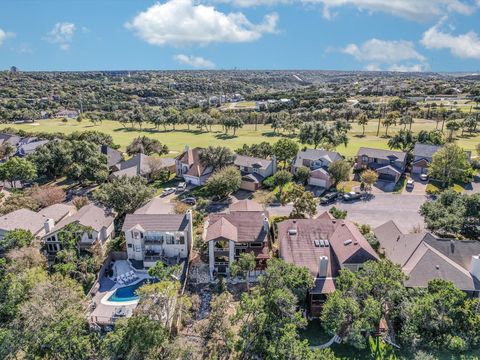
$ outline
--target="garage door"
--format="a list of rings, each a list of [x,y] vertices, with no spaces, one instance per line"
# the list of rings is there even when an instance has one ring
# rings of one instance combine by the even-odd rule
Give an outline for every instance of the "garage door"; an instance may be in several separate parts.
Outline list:
[[[380,180],[394,182],[396,181],[396,179],[394,175],[386,174],[379,174],[379,175],[378,179]]]
[[[322,179],[314,178],[310,178],[309,181],[309,185],[322,187],[326,187],[326,180]]]

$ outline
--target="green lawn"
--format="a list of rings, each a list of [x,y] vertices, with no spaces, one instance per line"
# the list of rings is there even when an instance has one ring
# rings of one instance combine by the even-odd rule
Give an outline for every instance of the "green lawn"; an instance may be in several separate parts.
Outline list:
[[[110,121],[103,121],[102,124],[94,125],[88,122],[77,123],[74,119],[64,123],[57,119],[42,120],[35,124],[28,124],[12,125],[13,127],[29,131],[58,132],[70,133],[75,131],[96,130],[107,133],[112,135],[115,142],[124,149],[135,136],[146,135],[158,139],[170,148],[172,155],[182,151],[187,143],[190,147],[214,145],[220,145],[235,149],[245,144],[251,144],[265,141],[273,143],[281,137],[274,135],[269,125],[259,125],[256,132],[254,125],[246,125],[238,131],[235,137],[231,134],[225,135],[222,131],[220,126],[213,126],[212,132],[198,132],[194,126],[189,132],[186,126],[178,126],[176,131],[153,130],[148,123],[141,132],[139,128],[132,129],[123,127],[118,122]],[[383,137],[386,128],[380,127],[380,137],[376,136],[378,120],[370,120],[365,130],[365,136],[362,136],[362,127],[355,124],[349,134],[350,141],[347,147],[339,146],[337,150],[345,156],[354,156],[360,147],[388,148],[387,143],[388,139]],[[474,137],[464,137],[457,140],[459,145],[468,150],[474,151],[476,146],[480,141],[480,134]],[[411,128],[415,133],[423,129],[428,130],[435,129],[435,121],[417,119]],[[388,134],[392,135],[402,127],[397,126],[389,128]]]

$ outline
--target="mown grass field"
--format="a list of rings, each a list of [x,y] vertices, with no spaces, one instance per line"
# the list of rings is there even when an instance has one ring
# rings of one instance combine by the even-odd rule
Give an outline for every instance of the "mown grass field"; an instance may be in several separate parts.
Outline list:
[[[158,139],[170,148],[172,155],[182,151],[187,143],[190,147],[216,145],[226,146],[234,150],[245,144],[251,144],[265,141],[273,143],[279,139],[280,135],[275,135],[269,125],[259,125],[256,132],[254,125],[246,125],[233,136],[231,132],[226,135],[222,132],[221,126],[212,126],[212,132],[199,132],[193,125],[189,132],[186,126],[177,126],[175,131],[169,130],[165,131],[153,129],[147,123],[142,130],[138,128],[124,128],[120,123],[112,121],[104,121],[100,124],[94,125],[89,122],[78,123],[74,120],[69,120],[66,124],[56,118],[48,120],[41,120],[35,124],[25,124],[13,125],[13,127],[29,131],[56,132],[70,133],[77,131],[95,130],[111,134],[115,142],[123,149],[137,136],[144,135]],[[362,136],[362,127],[354,123],[349,135],[350,140],[347,147],[340,146],[336,149],[345,156],[354,156],[360,147],[388,148],[387,144],[388,138],[384,138],[385,130],[384,126],[380,126],[380,137],[376,136],[378,120],[371,120],[365,130],[365,136]],[[480,141],[480,135],[459,137],[460,131],[457,135],[457,143],[465,149],[474,151],[476,146]],[[436,125],[434,121],[417,119],[411,128],[415,132],[422,130],[434,130]],[[388,134],[392,135],[403,126],[389,127]]]

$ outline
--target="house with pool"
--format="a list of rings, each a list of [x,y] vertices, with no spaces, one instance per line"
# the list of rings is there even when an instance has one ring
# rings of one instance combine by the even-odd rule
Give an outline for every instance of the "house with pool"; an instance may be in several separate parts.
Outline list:
[[[193,241],[193,230],[192,213],[189,209],[185,214],[128,214],[125,219],[122,229],[125,235],[128,260],[137,268],[143,268],[147,269],[155,265],[158,260],[170,265],[177,264],[187,259],[189,255]]]

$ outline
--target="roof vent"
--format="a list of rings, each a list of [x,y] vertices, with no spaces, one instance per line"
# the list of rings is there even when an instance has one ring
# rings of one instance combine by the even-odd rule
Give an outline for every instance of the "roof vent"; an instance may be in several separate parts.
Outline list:
[[[318,240],[314,240],[315,247],[320,247],[320,241]]]
[[[297,229],[291,228],[293,229],[289,229],[288,232],[288,234],[292,236],[295,235],[297,235]]]
[[[437,265],[435,266],[438,271],[440,267],[439,266],[439,265]]]
[[[344,241],[344,245],[346,246],[352,243],[352,241],[353,240],[349,239]]]

